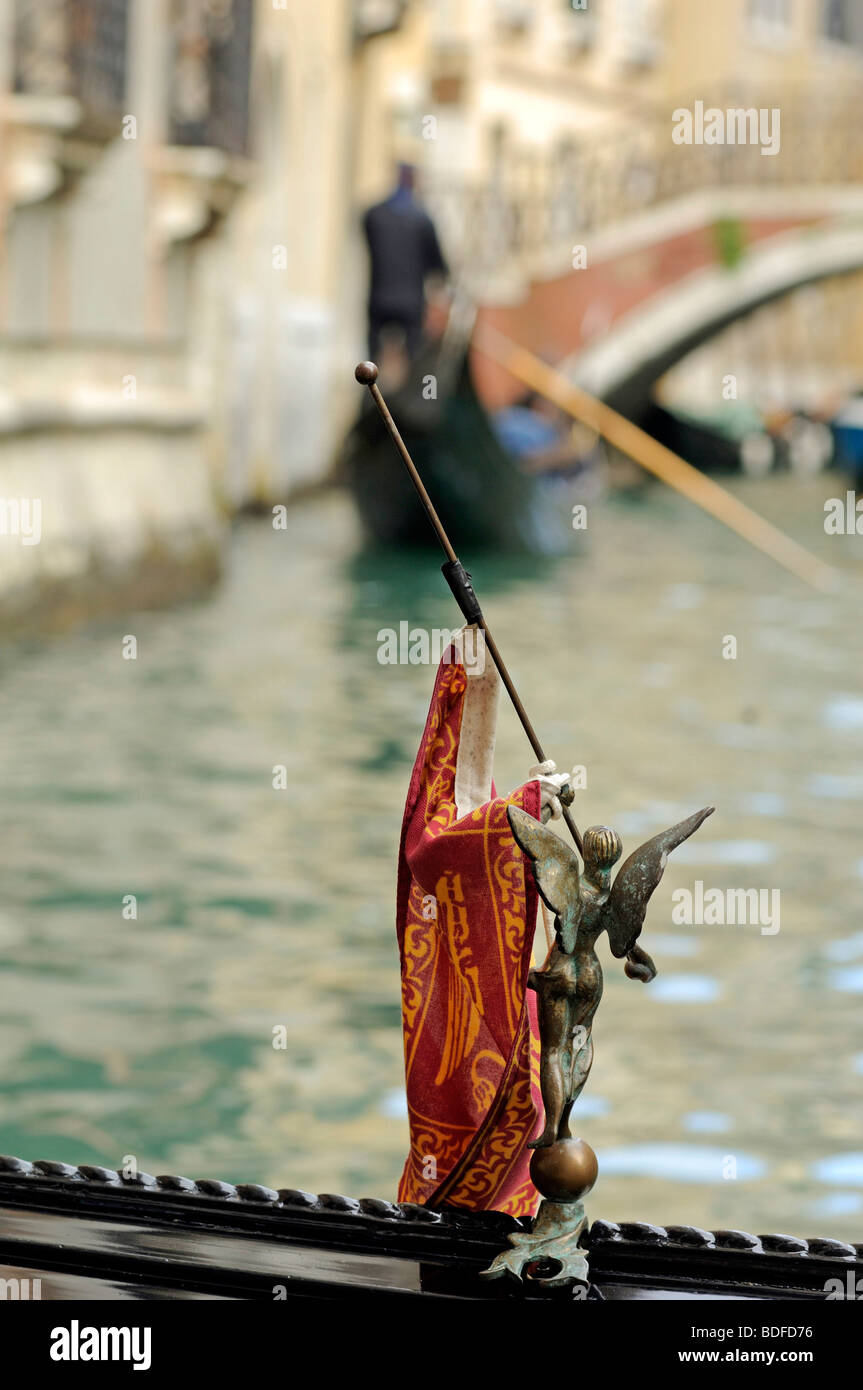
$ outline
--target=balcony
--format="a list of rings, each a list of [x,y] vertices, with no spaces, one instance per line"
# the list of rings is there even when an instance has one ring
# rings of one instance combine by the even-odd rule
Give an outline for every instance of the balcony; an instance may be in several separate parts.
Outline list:
[[[248,155],[249,113],[253,0],[195,0],[182,6],[175,5],[169,82],[168,141],[172,146],[209,148],[234,156]]]
[[[117,134],[124,111],[130,0],[15,0],[12,12],[11,90],[5,101],[5,178],[8,197],[13,204],[33,204],[51,196],[91,162],[105,143]]]
[[[56,110],[66,113],[59,122],[62,129],[68,125],[68,113],[75,110],[77,133],[81,138],[99,141],[111,137],[123,112],[126,79],[129,0],[15,0],[13,15],[13,110]]]

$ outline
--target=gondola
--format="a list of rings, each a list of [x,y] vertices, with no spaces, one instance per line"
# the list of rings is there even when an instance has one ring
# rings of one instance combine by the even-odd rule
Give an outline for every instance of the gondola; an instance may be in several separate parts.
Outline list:
[[[543,1301],[799,1300],[854,1299],[863,1284],[863,1246],[832,1239],[599,1220],[588,1226],[579,1200],[592,1188],[598,1169],[590,1145],[556,1128],[552,1142],[535,1146],[529,1174],[543,1200],[536,1218],[478,1209],[477,1188],[466,1186],[470,1200],[448,1206],[457,1159],[441,1184],[433,1173],[429,1198],[401,1202],[183,1177],[0,1156],[0,1297],[19,1301],[114,1300],[341,1300],[414,1303],[420,1298],[475,1303]],[[636,944],[647,900],[670,853],[712,813],[711,806],[653,838],[627,858],[620,875],[637,871],[616,911],[625,918],[615,957],[626,956],[631,979],[653,962]],[[538,1114],[509,1083],[520,1053],[512,1049],[499,1105],[491,1105],[464,1147],[464,1169],[469,1176],[481,1168],[484,1144],[493,1153],[497,1128],[514,1108],[525,1141]],[[446,701],[464,690],[460,673],[437,686],[420,751],[432,782],[417,776],[411,810],[427,816],[429,785],[443,786],[437,754],[452,732]],[[438,408],[475,442],[482,439],[483,421],[461,354],[452,389],[445,392]],[[536,846],[543,822],[510,803],[507,822],[522,853],[558,864],[560,851]],[[511,907],[506,930],[518,922],[512,878],[487,849],[495,831],[490,819],[481,831],[491,893],[498,882]],[[445,498],[453,533],[460,513],[430,463],[441,456],[433,445],[423,459],[427,478]],[[588,869],[597,863],[596,836],[607,849],[616,832],[593,826],[594,844],[572,827]],[[457,560],[450,560],[448,582],[468,607],[479,603]],[[527,1150],[510,1144],[503,1176],[494,1166],[493,1200]],[[471,746],[481,761],[489,752],[488,729],[473,717]],[[378,370],[360,363],[356,379],[374,387]],[[401,429],[411,431],[411,396],[402,402]],[[526,1190],[522,1187],[512,1210],[529,1210]],[[561,802],[571,804],[574,788],[557,785]],[[370,414],[361,421],[368,442],[375,438]],[[497,718],[486,691],[481,702],[487,718]],[[579,876],[570,874],[568,892],[582,894]],[[513,689],[508,690],[524,723],[530,723]],[[592,1175],[583,1156],[571,1164],[573,1151],[593,1156]],[[511,971],[527,966],[528,958],[516,953]],[[487,627],[482,625],[489,651],[497,652]],[[552,903],[556,914],[571,912],[568,904]],[[522,924],[529,922],[524,894],[521,899]],[[562,1259],[534,1252],[557,1249]],[[441,1033],[431,1041],[437,1058]],[[530,804],[539,812],[539,788]],[[555,1126],[566,1126],[559,1108]],[[390,482],[402,476],[390,466]]]
[[[574,1300],[573,1290],[543,1287],[552,1272],[539,1266],[526,1281],[489,1281],[481,1277],[510,1233],[531,1225],[496,1212],[475,1213],[268,1187],[138,1173],[131,1178],[106,1168],[0,1157],[0,1286],[8,1300],[279,1300],[316,1298],[410,1304],[420,1299],[474,1301]],[[752,1235],[738,1230],[706,1231],[694,1227],[594,1221],[586,1240],[591,1284],[580,1295],[592,1300],[824,1300],[832,1290],[854,1288],[863,1271],[863,1247],[829,1239],[800,1239],[786,1235]]]
[[[573,529],[573,507],[584,497],[585,467],[532,473],[503,447],[473,385],[468,348],[428,345],[411,365],[406,379],[398,389],[388,391],[389,406],[409,450],[448,524],[454,544],[534,555],[571,554],[578,549],[579,533]],[[377,413],[367,400],[342,449],[341,466],[368,537],[385,546],[428,546],[429,524],[409,481],[395,465],[392,444]]]
[[[708,411],[653,401],[640,421],[641,427],[654,438],[689,463],[708,473],[743,473],[759,478],[778,468],[787,468],[799,475],[810,476],[829,466],[835,447],[829,427],[818,417],[801,411],[777,411],[768,417],[753,405],[745,403],[725,403],[718,409]],[[841,432],[836,429],[837,442]]]
[[[766,429],[755,408],[739,408],[706,415],[653,402],[640,424],[650,435],[686,461],[708,473],[727,473],[742,472],[760,476],[770,472],[776,464],[780,452],[778,443]]]

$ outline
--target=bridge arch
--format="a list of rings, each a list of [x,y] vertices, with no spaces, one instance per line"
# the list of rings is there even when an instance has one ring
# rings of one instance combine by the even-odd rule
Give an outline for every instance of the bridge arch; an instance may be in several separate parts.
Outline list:
[[[863,219],[845,225],[811,226],[775,237],[757,246],[733,269],[720,266],[699,269],[678,283],[661,291],[614,323],[598,342],[572,354],[560,365],[569,378],[630,418],[638,418],[648,407],[655,382],[680,360],[736,320],[808,283],[863,269]]]

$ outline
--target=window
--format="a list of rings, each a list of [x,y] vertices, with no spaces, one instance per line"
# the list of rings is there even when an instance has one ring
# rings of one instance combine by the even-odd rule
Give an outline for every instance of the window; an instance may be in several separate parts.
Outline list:
[[[820,19],[820,27],[821,37],[830,42],[849,46],[863,52],[863,6],[856,0],[821,0]]]
[[[83,108],[79,133],[99,139],[113,133],[123,109],[126,78],[127,33],[129,25],[129,0],[16,0],[13,12],[13,81],[15,93],[44,97],[74,97]]]
[[[597,9],[602,0],[561,0],[564,22],[566,26],[565,41],[575,51],[591,47],[596,40]]]
[[[757,39],[769,42],[788,38],[791,26],[791,0],[748,0],[747,16],[751,33]]]
[[[821,22],[823,36],[835,42],[849,42],[848,8],[844,0],[823,0]]]
[[[618,45],[624,64],[635,67],[649,66],[658,60],[661,50],[661,9],[660,0],[623,0],[619,7],[619,34]]]
[[[169,142],[176,145],[215,147],[232,154],[243,154],[247,151],[251,49],[252,0],[173,0],[172,11],[173,58],[169,81]]]

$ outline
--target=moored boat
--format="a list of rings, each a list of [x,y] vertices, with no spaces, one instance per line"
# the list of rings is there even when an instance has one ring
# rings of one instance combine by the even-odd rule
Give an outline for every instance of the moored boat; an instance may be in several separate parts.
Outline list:
[[[859,490],[863,484],[863,396],[853,396],[836,413],[831,422],[836,444],[839,464],[851,477],[854,487]]]

